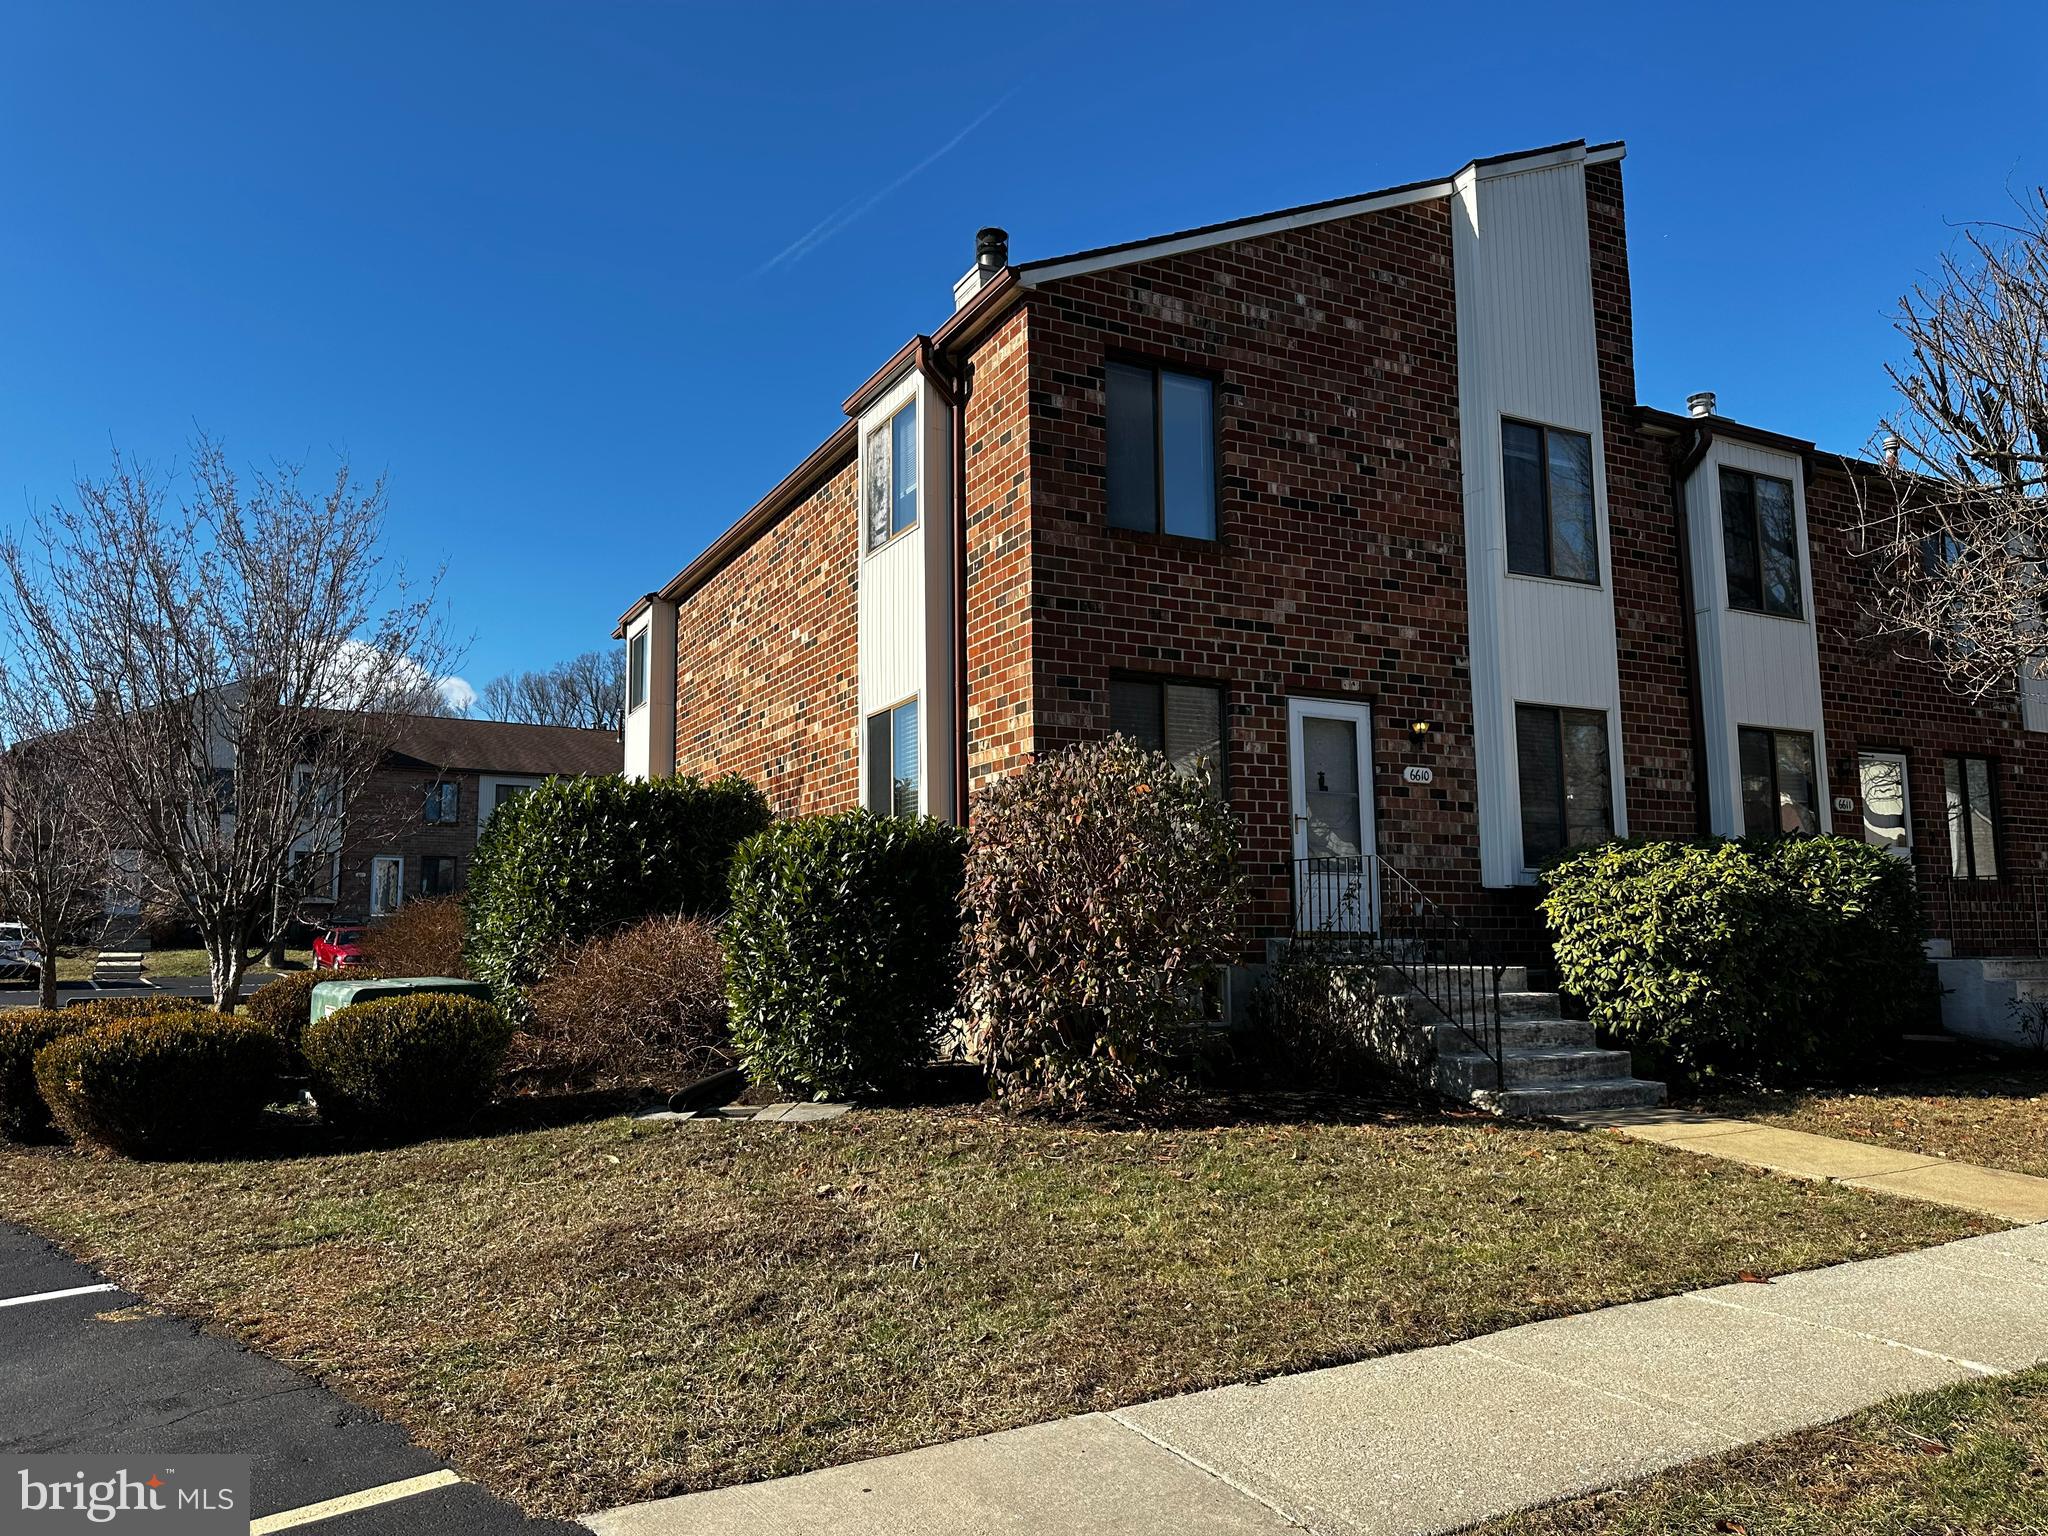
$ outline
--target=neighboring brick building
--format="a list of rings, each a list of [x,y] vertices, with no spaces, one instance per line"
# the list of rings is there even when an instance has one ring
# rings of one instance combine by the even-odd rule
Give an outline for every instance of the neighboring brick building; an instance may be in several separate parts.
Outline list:
[[[1849,466],[1802,441],[1721,418],[1705,396],[1678,415],[1636,401],[1620,145],[1573,144],[1472,163],[1450,178],[1015,266],[1001,231],[984,231],[948,321],[909,343],[843,405],[848,422],[671,582],[629,608],[628,772],[740,771],[786,812],[865,805],[965,818],[972,788],[1057,746],[1122,729],[1181,758],[1212,757],[1243,832],[1248,950],[1298,924],[1373,922],[1372,904],[1424,896],[1526,959],[1542,959],[1530,868],[1561,847],[1615,833],[1673,835],[1798,826],[1898,842],[1918,867],[1936,931],[1962,951],[2037,945],[2033,907],[2048,850],[2048,710],[2035,695],[1972,707],[1865,635]]]
[[[550,778],[617,773],[620,741],[616,731],[528,725],[488,720],[417,716],[407,718],[394,746],[365,789],[348,808],[339,856],[330,855],[327,884],[312,881],[316,894],[301,907],[311,920],[360,920],[382,916],[413,898],[461,891],[482,826],[496,807]]]

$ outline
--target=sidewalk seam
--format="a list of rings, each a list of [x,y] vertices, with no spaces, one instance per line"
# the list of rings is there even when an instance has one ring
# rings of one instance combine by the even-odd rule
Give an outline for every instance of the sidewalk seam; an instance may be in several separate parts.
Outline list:
[[[1296,1527],[1312,1531],[1318,1529],[1308,1518],[1282,1506],[1264,1494],[1123,1417],[1123,1409],[1109,1410],[1104,1416],[1120,1427],[1224,1485],[1243,1497],[1273,1512]]]
[[[1526,1362],[1495,1354],[1479,1347],[1473,1341],[1461,1341],[1450,1347],[1495,1364],[1543,1378],[1610,1399],[1621,1404],[1655,1413],[1707,1435],[1726,1441],[1724,1450],[1738,1447],[1745,1442],[1723,1426],[1695,1419],[1677,1410],[1677,1400],[1645,1397]]]
[[[1949,1364],[1984,1377],[1998,1377],[2012,1372],[1979,1362],[1914,1345],[1873,1333],[1757,1307],[1746,1306],[1736,1302],[1698,1292],[1682,1293],[1680,1299],[1703,1305],[1716,1306],[1747,1315],[1768,1317],[1778,1321],[1863,1340]]]

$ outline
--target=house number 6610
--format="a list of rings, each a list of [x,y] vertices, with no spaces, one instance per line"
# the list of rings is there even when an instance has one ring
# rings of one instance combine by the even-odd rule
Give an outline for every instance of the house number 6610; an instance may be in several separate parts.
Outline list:
[[[1433,782],[1433,769],[1426,766],[1409,766],[1404,768],[1403,775],[1405,782],[1416,785],[1427,785]]]

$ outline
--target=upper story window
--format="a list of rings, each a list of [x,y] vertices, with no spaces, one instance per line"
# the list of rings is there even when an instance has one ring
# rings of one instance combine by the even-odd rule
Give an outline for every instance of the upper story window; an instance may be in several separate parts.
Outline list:
[[[1801,565],[1794,488],[1789,480],[1723,467],[1719,474],[1725,567],[1730,607],[1790,618],[1803,617]]]
[[[444,782],[429,786],[426,792],[424,819],[429,824],[453,825],[457,820],[459,813],[459,788],[455,782]]]
[[[628,688],[628,710],[634,710],[645,706],[649,697],[650,675],[651,631],[644,629],[631,636],[629,643]]]
[[[1223,764],[1222,691],[1214,685],[1150,679],[1115,679],[1110,683],[1111,729],[1146,749],[1162,753],[1179,772],[1191,777],[1206,766],[1212,797],[1223,798]]]
[[[1600,571],[1591,438],[1587,435],[1504,418],[1502,426],[1504,500],[1506,505],[1508,570],[1512,573],[1598,584]]]
[[[866,725],[866,808],[880,815],[915,816],[921,811],[918,768],[919,738],[918,700],[914,698],[869,716]]]
[[[917,402],[914,396],[884,423],[870,430],[867,436],[865,510],[868,550],[873,551],[916,524],[918,515],[918,453]]]
[[[1951,756],[1944,760],[1945,792],[1951,857],[1950,872],[1957,879],[1992,880],[1999,878],[1999,846],[1994,769],[1990,759],[1979,756]]]
[[[1607,719],[1605,712],[1516,704],[1517,751],[1524,868],[1537,869],[1566,850],[1604,843],[1614,835]]]
[[[1212,381],[1207,377],[1114,359],[1106,364],[1107,501],[1109,526],[1209,540],[1216,539],[1216,437]]]
[[[1756,837],[1810,836],[1819,833],[1818,796],[1813,735],[1808,733],[1745,727],[1737,729],[1744,819],[1744,836]]]

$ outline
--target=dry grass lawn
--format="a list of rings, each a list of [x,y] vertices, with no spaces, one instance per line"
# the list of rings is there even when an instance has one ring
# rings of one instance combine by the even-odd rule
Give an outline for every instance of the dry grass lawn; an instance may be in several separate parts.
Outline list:
[[[2048,1532],[2048,1371],[2038,1371],[1895,1400],[1839,1423],[1698,1462],[1621,1489],[1485,1525],[1472,1536],[1681,1536],[1722,1531],[1757,1536],[1992,1536]]]
[[[1720,1106],[1723,1110],[1767,1123],[1820,1134],[1873,1143],[1917,1153],[2048,1177],[2048,1063],[2039,1066],[2013,1065],[1992,1070],[1959,1071],[1865,1090],[1755,1096]]]
[[[208,1320],[398,1420],[472,1476],[537,1511],[565,1513],[818,1467],[1162,1394],[1433,1344],[1560,1313],[1951,1240],[1996,1224],[1939,1208],[1766,1175],[1617,1138],[1392,1106],[1325,1123],[1240,1123],[1209,1129],[1110,1131],[1019,1122],[976,1109],[863,1111],[827,1126],[605,1121],[388,1150],[205,1164],[136,1164],[49,1150],[0,1150],[0,1212],[50,1235],[160,1305]]]

